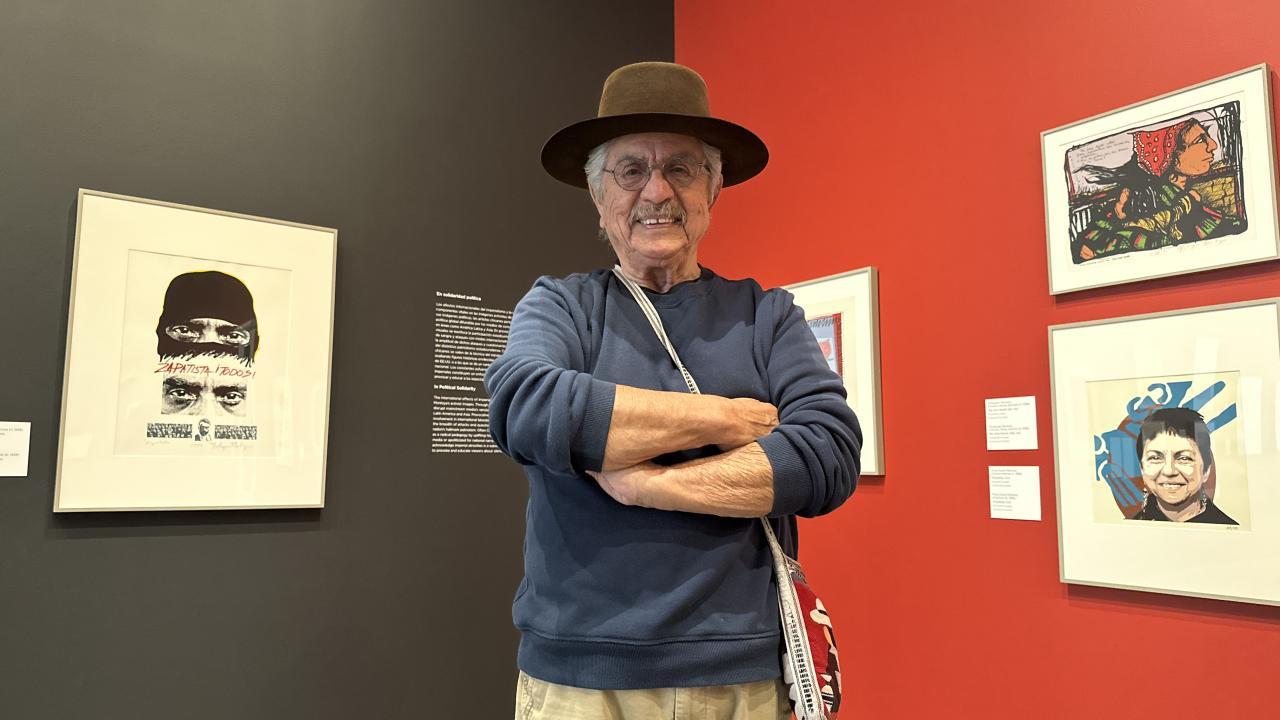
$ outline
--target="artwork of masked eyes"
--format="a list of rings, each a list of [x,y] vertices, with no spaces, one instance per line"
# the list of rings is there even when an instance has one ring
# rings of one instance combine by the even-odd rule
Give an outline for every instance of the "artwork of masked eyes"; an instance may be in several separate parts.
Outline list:
[[[78,199],[57,478],[54,495],[54,512],[323,507],[337,233],[333,229],[82,189]]]
[[[222,414],[240,417],[247,415],[249,391],[248,384],[244,379],[224,376],[210,372],[175,372],[166,376],[162,381],[161,414],[212,415]]]
[[[224,356],[234,358],[251,365],[258,350],[258,330],[252,295],[244,283],[234,276],[218,271],[181,273],[170,281],[165,294],[162,312],[156,328],[157,350],[160,359],[190,358],[197,355]]]

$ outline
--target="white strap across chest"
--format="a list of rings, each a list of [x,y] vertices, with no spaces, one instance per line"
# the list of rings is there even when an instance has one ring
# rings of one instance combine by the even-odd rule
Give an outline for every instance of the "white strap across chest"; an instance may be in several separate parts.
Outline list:
[[[800,690],[798,699],[797,716],[807,718],[823,718],[825,714],[819,692],[800,607],[792,581],[792,572],[800,573],[799,566],[784,553],[767,518],[762,516],[760,520],[771,551],[778,591],[781,624],[788,651],[785,661]],[[615,265],[612,272],[629,291],[639,305],[659,339],[683,377],[691,393],[701,394],[695,381],[684,365],[666,333],[655,307],[639,285],[623,273],[621,266]]]

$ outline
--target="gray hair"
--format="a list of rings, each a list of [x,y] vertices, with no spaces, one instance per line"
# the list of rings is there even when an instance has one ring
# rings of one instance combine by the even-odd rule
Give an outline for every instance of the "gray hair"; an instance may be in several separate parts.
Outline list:
[[[591,150],[584,168],[590,190],[595,197],[603,197],[603,178],[604,164],[614,139],[611,139]],[[722,181],[722,155],[719,149],[703,141],[699,140],[706,161],[710,168],[710,178],[713,187]]]

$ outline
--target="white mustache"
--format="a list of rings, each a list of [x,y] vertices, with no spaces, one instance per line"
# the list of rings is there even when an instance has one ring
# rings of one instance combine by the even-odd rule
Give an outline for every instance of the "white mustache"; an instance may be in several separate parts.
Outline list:
[[[668,219],[678,221],[683,221],[686,215],[681,208],[672,203],[665,203],[662,205],[653,205],[651,204],[637,208],[632,217],[632,223],[652,219]]]

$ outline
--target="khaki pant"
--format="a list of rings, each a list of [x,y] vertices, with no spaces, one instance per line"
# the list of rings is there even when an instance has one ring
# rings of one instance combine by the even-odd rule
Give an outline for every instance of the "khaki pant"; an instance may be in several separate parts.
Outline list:
[[[780,679],[745,684],[707,687],[630,690],[591,690],[555,684],[536,679],[520,672],[517,684],[515,720],[785,720],[792,717],[785,689]]]

